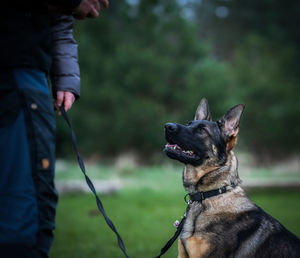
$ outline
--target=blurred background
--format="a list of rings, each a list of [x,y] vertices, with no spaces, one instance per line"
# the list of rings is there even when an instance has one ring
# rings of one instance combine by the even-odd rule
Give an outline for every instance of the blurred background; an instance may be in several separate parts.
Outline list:
[[[300,148],[300,29],[300,2],[293,0],[162,0],[128,0],[124,1],[110,1],[109,9],[103,10],[97,20],[76,21],[74,34],[79,46],[79,58],[82,82],[81,97],[69,113],[72,123],[77,135],[80,150],[88,166],[88,173],[99,185],[99,192],[103,194],[104,202],[125,239],[131,257],[152,257],[158,254],[160,249],[174,232],[173,221],[180,218],[185,211],[184,192],[181,182],[182,165],[168,159],[162,151],[165,144],[163,129],[166,122],[186,123],[191,120],[202,96],[208,99],[214,121],[221,118],[228,109],[237,104],[244,103],[246,107],[241,123],[238,146],[235,151],[240,162],[240,174],[250,197],[273,216],[277,218],[290,230],[300,237],[300,158],[299,154]],[[62,194],[58,211],[56,237],[51,257],[123,257],[118,250],[116,240],[96,211],[96,207],[92,196],[84,194],[82,176],[75,163],[68,129],[62,118],[57,119],[57,186]],[[175,245],[166,257],[177,257]],[[81,243],[83,237],[89,244]]]

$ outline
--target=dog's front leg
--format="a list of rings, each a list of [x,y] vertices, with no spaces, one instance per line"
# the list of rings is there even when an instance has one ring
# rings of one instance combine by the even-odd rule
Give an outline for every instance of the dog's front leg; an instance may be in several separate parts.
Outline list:
[[[207,257],[208,252],[209,254],[210,246],[209,242],[208,240],[202,237],[194,236],[187,239],[183,243],[181,239],[178,240],[178,258],[196,258]]]
[[[197,202],[192,202],[189,206],[187,210],[187,215],[183,230],[178,241],[178,258],[195,258],[202,257],[201,254],[203,251],[200,247],[197,245],[202,243],[198,243],[199,238],[194,236],[193,236],[195,232],[195,223],[198,217],[203,210],[203,207],[201,203]]]
[[[187,258],[189,257],[185,248],[181,240],[179,238],[178,243],[178,258]]]
[[[208,240],[202,237],[194,236],[192,237],[191,237],[185,241],[185,247],[187,251],[188,255],[187,257],[192,258],[199,258],[206,257],[210,250],[210,245]]]

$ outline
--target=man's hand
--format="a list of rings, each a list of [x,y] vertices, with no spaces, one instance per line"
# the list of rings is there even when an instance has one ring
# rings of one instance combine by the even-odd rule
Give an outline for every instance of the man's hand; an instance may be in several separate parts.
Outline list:
[[[86,17],[91,18],[95,18],[99,16],[99,12],[101,8],[99,4],[103,5],[104,8],[108,8],[109,5],[109,1],[107,0],[82,0],[79,6],[77,7],[73,10],[73,14],[74,18],[79,19],[85,19]]]
[[[56,99],[53,102],[53,103],[55,107],[58,111],[58,115],[61,115],[61,111],[60,113],[59,108],[64,102],[64,107],[66,111],[70,109],[75,100],[75,95],[73,93],[64,91],[57,91],[56,95]]]

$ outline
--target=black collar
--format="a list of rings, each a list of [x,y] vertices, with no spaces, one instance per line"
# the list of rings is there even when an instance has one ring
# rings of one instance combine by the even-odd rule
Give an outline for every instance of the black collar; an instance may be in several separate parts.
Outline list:
[[[210,197],[216,196],[222,194],[226,192],[227,190],[226,186],[223,186],[223,187],[216,189],[210,190],[210,191],[191,193],[186,194],[184,198],[185,202],[189,204],[191,202],[196,201],[201,202],[206,199]],[[187,196],[189,196],[189,200],[187,200]]]

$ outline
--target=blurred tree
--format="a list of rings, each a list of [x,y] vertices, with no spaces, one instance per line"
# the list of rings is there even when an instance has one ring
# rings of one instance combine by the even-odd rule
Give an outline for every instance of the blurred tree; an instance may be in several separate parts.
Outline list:
[[[146,157],[151,153],[161,150],[164,144],[163,125],[169,121],[184,123],[192,119],[196,108],[202,97],[207,97],[211,107],[213,118],[217,119],[230,107],[239,103],[246,103],[246,109],[242,124],[242,142],[261,158],[265,152],[271,155],[299,151],[300,145],[299,101],[297,99],[300,92],[298,85],[300,80],[299,65],[299,16],[296,11],[300,2],[292,1],[246,0],[242,1],[208,0],[197,1],[193,0],[129,0],[125,1],[113,1],[108,11],[104,11],[97,20],[76,23],[75,35],[79,43],[79,48],[82,83],[82,96],[71,112],[72,120],[80,141],[80,146],[86,156],[96,152],[108,156],[134,149]],[[66,155],[69,142],[65,125],[58,121],[58,154]]]
[[[299,133],[300,125],[298,121],[300,109],[297,99],[300,93],[299,83],[300,79],[300,32],[298,28],[300,21],[298,10],[300,10],[300,2],[291,0],[284,1],[254,0],[233,1],[217,0],[204,0],[194,4],[195,14],[195,20],[200,26],[201,37],[211,42],[214,55],[219,61],[226,62],[232,86],[231,103],[245,102],[246,106],[243,133],[243,141],[256,154],[258,159],[263,159],[267,156],[277,157],[285,154],[288,155],[300,149],[300,142]]]
[[[289,68],[294,61],[295,49],[289,46],[283,46],[279,45],[275,42],[256,35],[249,35],[247,39],[237,50],[232,63],[231,72],[235,77],[235,92],[238,92],[239,98],[243,100],[247,105],[247,107],[244,119],[244,124],[247,129],[244,133],[245,139],[250,139],[247,141],[253,152],[258,154],[258,158],[262,159],[272,155],[290,154],[291,152],[299,150],[299,136],[300,124],[297,120],[299,117],[300,104],[297,100],[300,92],[298,85],[299,81],[295,75]]]
[[[210,59],[208,49],[203,43],[197,40],[197,31],[194,25],[180,16],[180,6],[176,4],[172,0],[158,1],[143,0],[132,4],[125,2],[112,2],[109,13],[103,13],[101,17],[95,21],[86,21],[82,23],[77,23],[76,36],[79,43],[79,48],[82,82],[82,97],[71,113],[84,154],[90,154],[97,151],[105,155],[110,155],[131,150],[136,150],[146,155],[163,148],[164,143],[163,126],[168,121],[186,122],[192,118],[196,107],[204,93],[208,92],[210,81],[188,85],[188,80],[192,80],[191,71],[195,65],[200,67],[199,73],[204,76],[208,69],[212,76],[218,75],[218,66],[214,67],[214,61]],[[62,133],[58,142],[58,154],[64,151],[64,145],[68,140]],[[61,133],[61,124],[57,126]],[[222,76],[217,84],[221,84]]]

